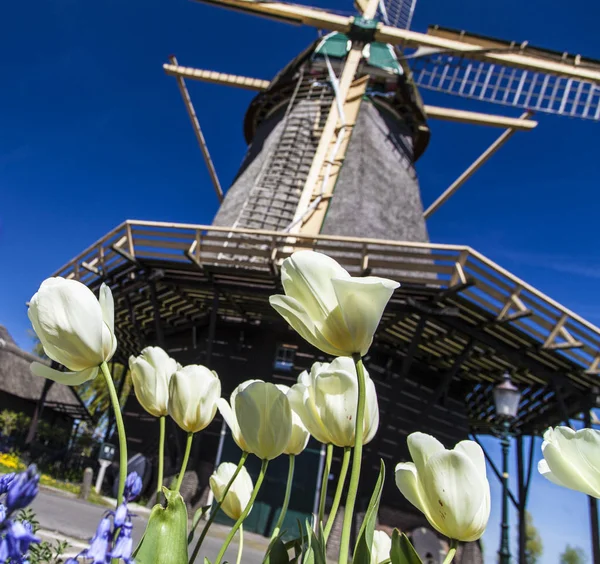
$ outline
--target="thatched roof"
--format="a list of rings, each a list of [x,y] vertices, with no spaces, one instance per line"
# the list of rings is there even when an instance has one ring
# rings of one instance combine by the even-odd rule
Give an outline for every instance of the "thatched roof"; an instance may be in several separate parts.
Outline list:
[[[0,324],[0,391],[5,392],[26,400],[37,401],[40,397],[44,384],[44,379],[32,375],[30,369],[31,362],[36,361],[44,363],[46,361],[19,348],[5,327]],[[87,410],[72,388],[55,382],[50,389],[46,398],[45,408],[67,414],[75,418],[90,418]]]

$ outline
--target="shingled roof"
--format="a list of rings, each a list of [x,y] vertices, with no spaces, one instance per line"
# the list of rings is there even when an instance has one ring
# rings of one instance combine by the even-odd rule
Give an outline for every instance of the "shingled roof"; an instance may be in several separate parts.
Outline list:
[[[37,401],[40,397],[44,384],[44,380],[31,374],[30,367],[31,362],[36,361],[45,363],[46,361],[19,348],[6,328],[0,324],[0,390],[26,400]],[[66,414],[74,418],[87,419],[89,414],[86,408],[73,389],[62,384],[54,383],[48,393],[45,404],[45,409],[49,409]]]

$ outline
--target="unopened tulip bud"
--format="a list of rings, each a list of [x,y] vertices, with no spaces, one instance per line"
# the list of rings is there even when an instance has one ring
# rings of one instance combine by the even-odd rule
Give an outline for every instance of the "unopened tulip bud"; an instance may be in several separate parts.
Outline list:
[[[210,487],[217,501],[221,503],[221,508],[227,516],[237,521],[246,507],[250,500],[253,489],[253,482],[245,467],[241,468],[223,500],[223,493],[231,480],[237,468],[235,464],[226,462],[221,464],[209,479]]]
[[[129,361],[129,366],[136,398],[147,412],[156,417],[168,415],[169,383],[172,376],[181,366],[160,347],[146,347],[138,357],[130,356]]]
[[[114,304],[110,287],[101,284],[99,301],[88,287],[78,281],[57,277],[46,279],[41,285],[37,293],[31,298],[28,313],[29,318],[47,356],[67,368],[72,372],[62,372],[36,362],[32,363],[31,368],[32,373],[67,385],[78,385],[95,378],[102,363],[111,359],[117,347],[117,342],[114,333]]]
[[[371,560],[370,564],[380,564],[385,561],[390,559],[390,555],[392,542],[391,537],[386,532],[378,530],[373,531],[373,540],[371,548]]]
[[[273,384],[260,381],[256,381],[239,391],[235,399],[235,414],[242,435],[249,452],[254,454],[263,460],[272,460],[283,453],[289,441],[292,428],[292,418],[290,405],[286,395]]]
[[[220,398],[217,403],[218,408],[223,418],[229,427],[234,441],[243,452],[251,452],[242,435],[235,411],[235,401],[238,393],[251,384],[261,380],[249,380],[242,383],[235,388],[230,397],[230,404],[224,398]]]
[[[181,428],[189,433],[195,433],[205,429],[212,421],[217,411],[217,402],[221,393],[221,383],[216,373],[201,365],[190,365],[182,368],[174,373],[170,381],[168,410],[169,414]]]
[[[292,419],[292,428],[289,441],[284,451],[284,454],[293,455],[299,455],[306,447],[310,438],[310,434],[306,428],[297,412],[294,409],[293,405],[290,403]],[[290,387],[279,384],[276,386],[287,396],[291,390]]]

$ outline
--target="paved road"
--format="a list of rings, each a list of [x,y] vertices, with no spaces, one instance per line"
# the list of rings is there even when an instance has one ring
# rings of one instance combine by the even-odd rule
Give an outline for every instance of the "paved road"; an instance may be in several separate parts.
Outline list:
[[[51,532],[55,532],[70,539],[87,541],[92,537],[99,521],[106,509],[75,498],[40,491],[31,505],[36,514],[41,528],[45,530],[44,538],[51,538]],[[202,562],[202,557],[207,556],[213,563],[228,529],[218,525],[214,525],[203,543],[203,548],[196,562]],[[243,559],[244,564],[260,564],[263,558],[265,541],[262,537],[246,534]],[[140,514],[133,518],[134,527],[133,531],[134,547],[139,541],[145,528],[148,515],[147,511],[140,510]],[[237,544],[234,539],[225,555],[225,560],[235,563],[237,554]],[[80,543],[74,542],[73,547],[80,548]]]

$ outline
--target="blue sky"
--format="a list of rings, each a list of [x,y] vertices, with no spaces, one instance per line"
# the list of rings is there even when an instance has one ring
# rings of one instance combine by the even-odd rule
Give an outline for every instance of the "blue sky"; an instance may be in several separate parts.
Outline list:
[[[79,2],[72,0],[52,0],[36,4],[13,2],[3,7],[4,26],[0,41],[3,74],[0,107],[0,323],[6,325],[21,346],[30,347],[25,305],[43,278],[126,218],[203,223],[210,222],[218,206],[174,80],[164,75],[160,66],[174,53],[181,64],[269,79],[316,35],[313,29],[289,26],[182,0]],[[600,324],[597,217],[599,172],[597,123],[540,115],[537,130],[519,133],[434,216],[428,224],[432,242],[469,244],[593,323]],[[546,0],[487,2],[476,1],[419,0],[412,27],[423,32],[428,24],[437,24],[600,58],[597,26],[600,4],[594,2]],[[194,83],[188,86],[223,185],[228,186],[243,158],[242,118],[253,93],[220,86]],[[424,203],[429,204],[500,134],[498,130],[431,121],[432,141],[418,168]],[[531,495],[531,510],[545,543],[544,563],[556,562],[567,541],[589,551],[586,498],[535,479]],[[495,504],[485,543],[489,562],[493,562],[497,543],[499,502]],[[485,110],[480,106],[424,92],[425,102]],[[319,0],[318,5],[351,12],[351,0]],[[498,107],[495,112],[516,116],[521,111]],[[493,479],[493,501],[500,499]],[[490,449],[498,451],[500,447],[491,440]]]

